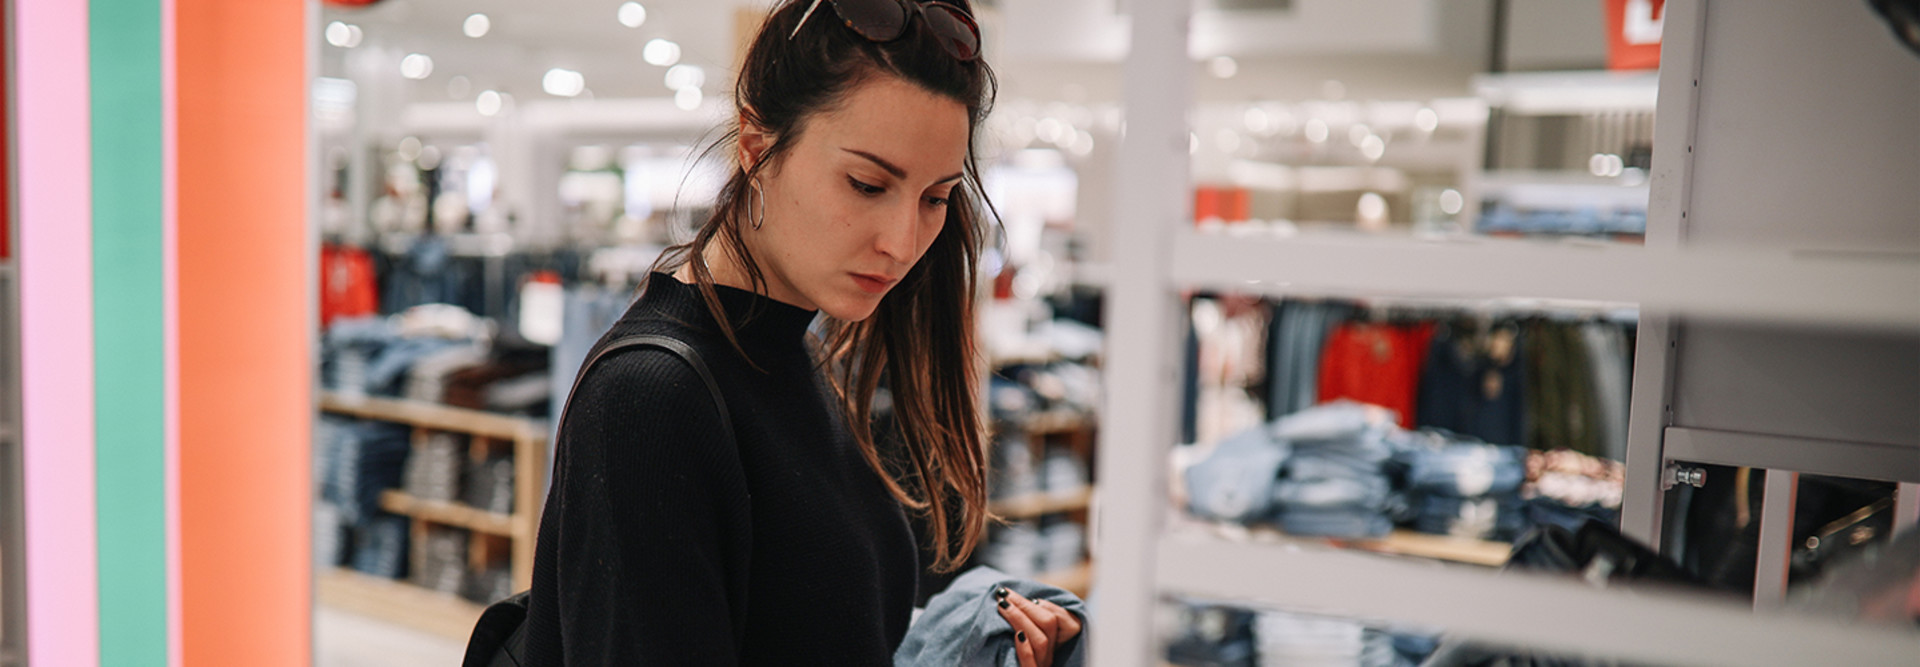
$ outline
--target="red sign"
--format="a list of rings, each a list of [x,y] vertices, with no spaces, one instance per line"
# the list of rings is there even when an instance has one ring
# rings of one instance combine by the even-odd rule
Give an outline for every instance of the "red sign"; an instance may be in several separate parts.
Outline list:
[[[1659,64],[1661,35],[1664,18],[1664,0],[1604,0],[1609,45],[1608,68],[1614,70],[1658,69]]]

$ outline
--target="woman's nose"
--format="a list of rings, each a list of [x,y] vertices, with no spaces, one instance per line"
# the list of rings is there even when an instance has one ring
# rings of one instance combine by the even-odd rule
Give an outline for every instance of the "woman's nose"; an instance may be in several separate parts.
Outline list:
[[[875,250],[905,265],[912,262],[918,245],[919,217],[920,213],[917,199],[910,206],[906,206],[904,211],[896,212],[889,212],[875,240]]]

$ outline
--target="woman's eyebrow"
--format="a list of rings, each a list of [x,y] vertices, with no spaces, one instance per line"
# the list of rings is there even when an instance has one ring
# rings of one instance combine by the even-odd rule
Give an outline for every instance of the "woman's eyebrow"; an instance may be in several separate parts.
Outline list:
[[[856,155],[872,162],[897,179],[906,179],[906,171],[882,158],[870,153],[856,149],[842,148],[844,152]],[[963,173],[956,173],[935,181],[936,184],[959,180],[963,177]]]

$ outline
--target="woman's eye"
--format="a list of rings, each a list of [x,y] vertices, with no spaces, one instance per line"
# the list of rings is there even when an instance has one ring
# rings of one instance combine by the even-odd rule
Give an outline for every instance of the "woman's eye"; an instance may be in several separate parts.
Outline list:
[[[945,206],[949,203],[950,199],[946,197],[928,197],[927,202],[930,206],[939,207]]]
[[[876,196],[885,192],[883,187],[868,184],[851,177],[848,178],[851,187],[856,191],[865,196]]]

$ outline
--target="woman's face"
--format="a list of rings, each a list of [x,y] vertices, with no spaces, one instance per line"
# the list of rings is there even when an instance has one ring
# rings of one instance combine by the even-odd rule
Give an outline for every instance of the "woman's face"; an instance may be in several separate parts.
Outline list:
[[[842,321],[859,321],[870,316],[884,295],[902,279],[933,243],[947,221],[947,200],[959,184],[969,145],[969,114],[964,105],[892,76],[877,76],[851,90],[837,108],[813,115],[786,154],[763,170],[758,180],[765,198],[764,220],[757,231],[750,222],[760,215],[760,196],[748,198],[741,234],[766,277],[770,297],[801,307],[820,310]],[[751,161],[763,150],[767,137],[747,132],[741,138],[741,160]]]

